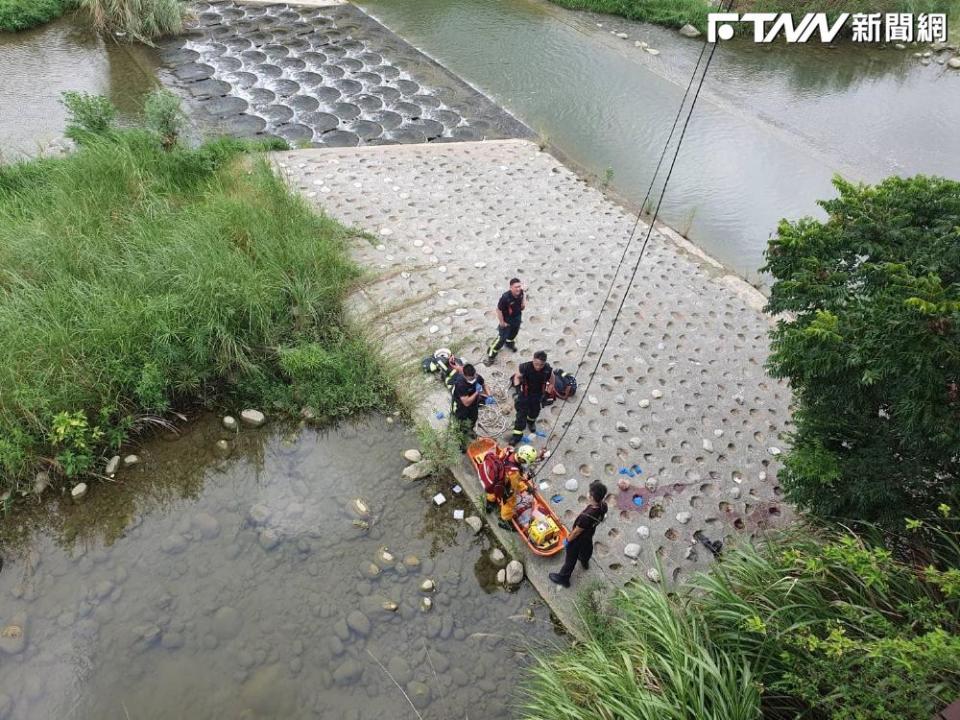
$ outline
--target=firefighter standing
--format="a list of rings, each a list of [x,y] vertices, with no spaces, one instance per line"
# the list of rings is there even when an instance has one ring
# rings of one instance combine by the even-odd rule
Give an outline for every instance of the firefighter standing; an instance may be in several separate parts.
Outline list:
[[[509,290],[503,293],[498,302],[496,311],[498,319],[498,336],[490,345],[487,352],[486,364],[492,363],[501,348],[505,346],[512,351],[517,352],[515,341],[521,325],[522,313],[526,306],[526,295],[518,278],[512,278],[509,283]]]
[[[454,421],[461,434],[461,449],[465,450],[470,438],[475,437],[474,428],[478,419],[480,405],[487,395],[484,380],[476,371],[472,364],[465,364],[461,372],[457,374],[452,388],[453,404],[452,412]]]
[[[511,445],[516,445],[523,436],[525,426],[532,432],[536,432],[536,421],[542,407],[544,397],[552,386],[552,368],[547,362],[547,354],[543,351],[537,351],[530,362],[522,363],[512,379],[512,383],[516,391],[515,407],[516,413],[515,423],[510,440]]]

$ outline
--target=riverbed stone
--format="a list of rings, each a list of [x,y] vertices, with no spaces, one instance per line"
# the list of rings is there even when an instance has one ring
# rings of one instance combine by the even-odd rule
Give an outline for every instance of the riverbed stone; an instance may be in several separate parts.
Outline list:
[[[14,614],[8,624],[0,629],[0,652],[9,655],[14,655],[18,654],[24,650],[27,644],[28,619],[25,612],[21,611]]]
[[[394,656],[387,662],[387,670],[400,685],[406,685],[412,678],[413,674],[410,665],[407,660],[399,656]]]
[[[954,69],[960,69],[960,56],[950,58],[947,62],[948,66]]]
[[[246,425],[250,427],[260,427],[265,423],[266,419],[265,415],[260,411],[253,409],[246,409],[240,412],[240,420]]]
[[[361,666],[353,659],[346,659],[333,671],[333,678],[336,684],[343,686],[349,685],[354,683],[361,677],[363,670]]]
[[[469,516],[465,518],[466,524],[471,527],[474,533],[479,533],[482,528],[482,522],[480,518],[476,516]]]
[[[677,31],[682,35],[689,38],[695,38],[700,36],[701,32],[695,27],[690,24],[686,24]]]
[[[356,610],[350,613],[346,619],[347,625],[355,632],[362,637],[369,635],[371,628],[371,624],[369,619],[364,614]]]
[[[213,633],[221,641],[231,640],[236,637],[243,625],[243,616],[235,609],[228,605],[224,605],[213,614]]]
[[[178,533],[174,533],[161,540],[161,550],[167,554],[174,555],[182,553],[188,546],[188,540],[182,535]]]
[[[402,470],[402,475],[409,480],[419,480],[429,476],[433,471],[432,464],[427,461],[422,460],[409,465]]]
[[[281,537],[275,529],[271,528],[262,528],[258,536],[258,542],[261,548],[266,551],[274,550],[281,542]]]
[[[236,431],[239,426],[237,420],[232,416],[228,415],[223,417],[222,422],[224,429],[231,431]],[[119,463],[119,456],[118,461]]]
[[[421,452],[417,449],[409,449],[404,451],[403,456],[405,459],[412,463],[418,463],[422,460],[422,456]]]
[[[407,694],[415,706],[419,709],[425,708],[431,702],[431,692],[429,687],[425,683],[414,680],[408,683],[406,687]]]
[[[524,579],[524,568],[523,564],[516,560],[511,560],[506,567],[506,584],[512,586],[518,585]]]
[[[205,539],[212,539],[218,537],[220,533],[220,525],[218,520],[208,513],[202,512],[194,515],[191,520],[191,526],[196,531]]]
[[[272,514],[269,508],[262,504],[256,504],[250,508],[247,514],[247,518],[250,523],[255,526],[261,526],[266,524],[269,520]]]
[[[71,490],[71,497],[75,502],[79,502],[84,499],[88,491],[88,487],[86,483],[81,482],[74,486]]]
[[[105,467],[105,474],[109,476],[113,476],[118,470],[121,462],[121,458],[118,454],[110,458]]]

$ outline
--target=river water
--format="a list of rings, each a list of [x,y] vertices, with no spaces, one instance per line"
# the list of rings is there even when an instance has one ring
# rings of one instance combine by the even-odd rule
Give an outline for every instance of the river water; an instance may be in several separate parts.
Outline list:
[[[120,123],[130,122],[140,114],[143,95],[156,87],[155,70],[157,63],[149,49],[116,43],[92,33],[83,19],[69,15],[41,27],[20,33],[0,33],[0,67],[4,76],[0,80],[0,161],[35,155],[63,135],[66,113],[60,101],[63,91],[80,91],[107,96],[118,109]]]
[[[660,217],[740,274],[755,280],[765,245],[779,218],[817,214],[816,200],[832,196],[832,174],[870,182],[892,174],[937,174],[960,179],[960,130],[960,73],[934,63],[925,67],[908,52],[845,43],[834,50],[806,45],[763,47],[747,42],[732,42],[719,46],[688,130]],[[579,164],[600,176],[611,167],[613,189],[638,206],[643,199],[703,43],[679,36],[675,31],[587,13],[569,12],[538,0],[359,0],[361,6],[407,40],[498,101]],[[662,53],[654,57],[633,44],[645,41]],[[625,41],[610,34],[612,30],[630,35]]]
[[[144,462],[118,474],[116,484],[97,483],[83,505],[60,508],[50,504],[30,539],[3,547],[0,577],[0,626],[24,628],[0,637],[0,718],[28,719],[315,718],[360,720],[417,718],[404,692],[425,718],[509,718],[518,676],[529,648],[564,642],[529,584],[511,592],[496,586],[490,540],[451,516],[456,507],[473,513],[467,501],[445,489],[451,501],[439,508],[430,501],[437,487],[401,480],[402,450],[414,443],[409,432],[380,418],[343,426],[329,432],[265,430],[226,433],[213,418],[191,424],[177,441],[156,440],[138,451]],[[214,450],[217,439],[228,439],[233,452],[225,458]],[[353,506],[358,497],[370,506],[369,514]],[[420,589],[426,579],[437,585],[431,593]],[[432,610],[421,610],[424,597],[432,600]]]
[[[833,49],[804,45],[770,47],[737,41],[719,47],[686,135],[660,217],[746,278],[756,280],[766,242],[780,219],[819,214],[816,201],[833,195],[832,175],[873,182],[891,174],[927,173],[960,178],[956,158],[960,156],[960,74],[934,62],[925,67],[908,52],[847,43]],[[670,30],[587,13],[572,13],[540,0],[361,0],[362,7],[397,33],[502,104],[581,167],[602,177],[610,168],[612,189],[637,206],[643,200],[702,44]],[[0,150],[8,156],[29,153],[61,132],[65,115],[57,100],[63,90],[76,89],[108,94],[127,118],[136,114],[140,96],[153,86],[153,55],[94,38],[74,19],[66,18],[28,33],[0,35],[0,65],[6,72],[0,87]],[[633,44],[644,40],[662,53],[654,57]],[[626,41],[610,31],[627,33]]]

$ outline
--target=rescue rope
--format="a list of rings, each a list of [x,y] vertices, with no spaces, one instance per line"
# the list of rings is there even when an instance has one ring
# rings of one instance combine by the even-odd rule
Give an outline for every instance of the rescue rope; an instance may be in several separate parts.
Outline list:
[[[660,192],[656,207],[648,225],[647,231],[628,282],[594,366],[572,415],[565,425],[551,453],[555,454],[563,442],[589,391],[628,297],[653,230],[691,118],[717,47],[715,41],[708,56],[691,102],[663,185]],[[606,305],[609,301],[621,268],[631,247],[644,211],[683,111],[687,98],[695,80],[708,45],[705,41],[680,104],[677,114],[643,201],[634,223],[603,302],[598,311],[597,316],[577,366],[578,372],[584,361],[602,317]],[[549,443],[561,420],[565,407],[561,408],[553,427],[544,444]],[[718,12],[724,12],[732,6],[733,0],[727,0],[727,8],[719,7]],[[543,465],[531,475],[535,479]]]

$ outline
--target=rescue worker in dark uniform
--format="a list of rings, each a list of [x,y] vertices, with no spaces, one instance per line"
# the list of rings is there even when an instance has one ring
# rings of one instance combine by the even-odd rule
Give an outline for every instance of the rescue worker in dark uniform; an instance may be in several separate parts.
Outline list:
[[[461,435],[461,449],[465,450],[468,443],[475,436],[474,429],[479,413],[479,408],[487,395],[484,380],[476,371],[472,364],[465,364],[454,380],[452,394],[453,399],[452,416],[457,428]]]
[[[516,352],[515,340],[521,325],[522,313],[526,306],[526,297],[519,278],[512,278],[509,283],[509,290],[503,293],[498,302],[496,311],[498,319],[498,336],[490,345],[487,352],[486,364],[491,364],[500,350],[505,346],[512,351]]]
[[[543,351],[537,351],[532,361],[521,364],[511,380],[516,392],[515,406],[516,412],[515,424],[510,439],[511,445],[516,445],[522,438],[525,426],[532,432],[536,432],[536,421],[542,407],[544,397],[552,386],[552,368],[547,362],[547,354]]]
[[[572,573],[579,560],[584,569],[588,569],[594,546],[593,540],[595,531],[600,522],[604,520],[609,508],[605,502],[607,487],[598,481],[590,484],[589,491],[591,502],[580,514],[575,520],[573,529],[565,542],[566,548],[565,559],[559,573],[549,573],[549,580],[564,587],[569,587]]]

